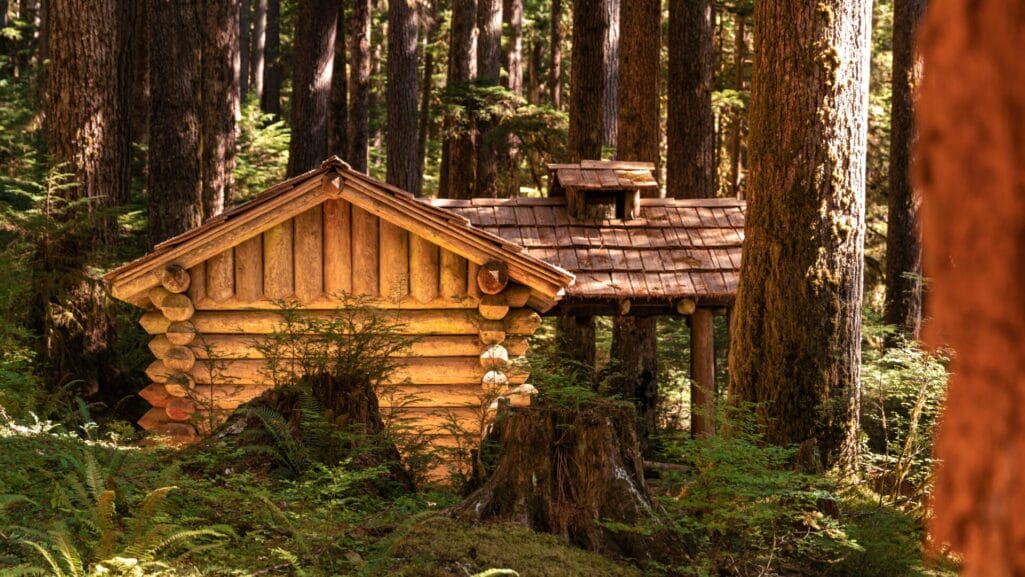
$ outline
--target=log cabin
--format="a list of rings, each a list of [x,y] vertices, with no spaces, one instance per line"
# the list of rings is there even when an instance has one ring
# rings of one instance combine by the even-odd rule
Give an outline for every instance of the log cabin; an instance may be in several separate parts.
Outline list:
[[[154,407],[138,422],[144,429],[186,441],[196,439],[237,407],[272,387],[257,341],[281,323],[280,302],[288,299],[308,315],[329,315],[354,294],[367,306],[398,318],[402,331],[418,338],[404,353],[380,403],[441,447],[457,444],[453,423],[472,437],[487,417],[487,403],[501,395],[514,405],[529,403],[533,391],[522,359],[543,315],[666,314],[691,316],[695,339],[695,378],[704,392],[714,388],[711,318],[731,305],[736,291],[743,227],[743,203],[735,200],[679,200],[659,198],[651,164],[595,161],[550,166],[551,198],[444,200],[421,199],[355,171],[338,158],[331,158],[315,170],[288,180],[195,228],[155,246],[150,253],[105,275],[112,296],[145,309],[139,322],[150,335],[154,360],[146,372],[152,383],[139,393]],[[414,402],[391,403],[396,395]]]

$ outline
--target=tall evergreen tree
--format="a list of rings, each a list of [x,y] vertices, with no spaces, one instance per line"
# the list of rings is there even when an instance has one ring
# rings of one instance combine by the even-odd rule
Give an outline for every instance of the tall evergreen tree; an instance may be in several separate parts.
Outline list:
[[[604,54],[605,62],[603,68],[605,87],[605,93],[603,113],[603,146],[616,147],[617,123],[617,106],[619,77],[620,12],[622,0],[605,0],[605,8],[608,13],[608,25],[605,30],[604,39]]]
[[[477,8],[476,0],[460,0],[452,4],[452,22],[450,28],[447,80],[447,89],[450,95],[459,90],[465,90],[476,77],[477,69],[475,28]],[[445,132],[447,136],[443,151],[442,184],[440,194],[452,198],[468,198],[473,196],[474,184],[476,175],[475,142],[473,131],[464,126],[457,126],[451,118],[447,118]]]
[[[151,244],[155,244],[199,225],[202,217],[201,172],[199,152],[200,114],[198,98],[199,77],[197,64],[201,38],[196,5],[190,2],[185,5],[176,0],[148,0],[148,37],[161,39],[151,43],[149,52],[150,86],[150,135],[148,179],[149,203],[149,235]]]
[[[255,0],[254,5],[251,49],[248,69],[250,88],[257,103],[262,102],[264,82],[265,54],[268,0]]]
[[[297,175],[317,167],[328,155],[328,106],[331,90],[339,4],[337,0],[299,0],[296,27],[296,39],[295,60],[293,67],[293,92],[291,102],[292,115],[288,170],[288,176]]]
[[[477,85],[484,87],[498,86],[501,79],[502,0],[477,0],[477,23],[478,30],[477,53]],[[498,167],[500,148],[504,145],[495,138],[495,121],[490,115],[482,114],[477,119],[477,171],[475,185],[475,195],[479,197],[498,197]]]
[[[715,142],[714,116],[712,111],[713,29],[711,0],[670,0],[669,57],[667,139],[667,195],[672,198],[714,198],[716,189]]]
[[[281,0],[267,0],[266,19],[266,27],[264,35],[263,92],[261,100],[261,109],[266,113],[278,118],[281,114],[281,89],[283,74],[283,66],[281,60],[281,37],[280,33],[281,17],[280,11],[281,5]]]
[[[130,151],[124,148],[129,127],[120,94],[122,90],[120,26],[123,22],[116,0],[73,0],[52,3],[45,20],[48,54],[44,104],[47,150],[54,163],[51,169],[71,176],[70,186],[51,191],[69,203],[56,210],[57,202],[47,201],[48,217],[68,220],[85,217],[85,210],[110,208],[128,200]],[[107,299],[97,283],[89,278],[82,255],[117,239],[116,219],[99,218],[94,229],[79,224],[41,245],[33,256],[32,284],[34,301],[31,312],[33,328],[39,332],[44,375],[57,387],[73,379],[83,379],[91,393],[100,389],[109,371],[110,348],[116,336]],[[89,204],[74,204],[87,198]]]
[[[617,159],[658,163],[660,122],[659,107],[661,0],[624,0],[621,5],[619,20],[622,34],[618,52],[620,77],[624,79],[618,91],[618,114]],[[638,412],[637,428],[643,446],[656,430],[658,393],[657,332],[657,316],[619,316],[614,319],[610,357],[616,376],[613,380],[614,389],[622,398],[633,400]]]
[[[344,3],[337,8],[337,19],[331,87],[329,113],[329,155],[336,155],[345,158],[348,148],[348,80],[346,64],[347,58],[345,8]]]
[[[608,25],[608,13],[606,9],[606,0],[573,0],[573,27],[571,73],[568,157],[573,162],[588,159],[600,159],[602,149],[605,77],[603,70],[606,61],[604,54],[605,29]],[[592,316],[561,316],[558,321],[558,336],[563,350],[584,369],[594,371],[596,353],[594,320]]]
[[[350,35],[351,51],[349,88],[350,92],[347,135],[348,139],[348,147],[346,159],[353,168],[362,173],[368,170],[369,122],[371,103],[370,83],[371,65],[370,43],[371,39],[371,0],[352,0],[350,20]]]
[[[886,254],[886,281],[885,322],[895,326],[908,338],[918,339],[922,318],[921,242],[918,221],[920,198],[910,179],[913,146],[915,141],[914,114],[914,92],[921,79],[921,64],[916,62],[914,43],[916,29],[925,12],[927,0],[894,0],[891,123],[888,211]]]
[[[757,3],[755,14],[761,33],[756,35],[753,88],[751,104],[750,179],[740,283],[733,320],[733,343],[730,350],[730,400],[758,403],[757,413],[769,442],[786,445],[801,444],[802,467],[813,468],[818,454],[827,466],[838,465],[841,471],[853,471],[858,451],[858,425],[860,394],[860,358],[869,62],[871,3],[865,0],[826,0],[815,5],[800,0]]]
[[[607,0],[574,0],[572,12],[573,24],[568,156],[575,162],[585,159],[600,159],[603,140],[603,120],[605,101],[605,34],[609,24],[606,6]]]
[[[412,193],[419,195],[421,191],[421,177],[415,144],[417,140],[417,115],[418,77],[417,50],[419,26],[414,0],[390,0],[388,10],[388,48],[386,98],[388,111],[386,139],[387,159],[387,182]]]
[[[523,25],[524,9],[523,0],[503,0],[502,14],[503,18],[503,26],[508,32],[504,50],[504,64],[507,74],[505,85],[510,91],[517,95],[523,96]]]
[[[238,102],[244,102],[247,97],[249,89],[249,73],[250,67],[249,60],[250,56],[251,34],[251,0],[240,0],[238,22],[239,26],[238,39],[238,48],[239,60],[238,73],[239,91]]]
[[[202,13],[201,120],[201,160],[203,221],[220,214],[231,197],[234,184],[233,174],[236,161],[236,117],[239,112],[239,75],[240,69],[239,52],[239,0],[206,0],[201,5]]]
[[[562,28],[563,7],[562,0],[552,0],[551,5],[550,17],[551,35],[550,42],[548,87],[552,107],[558,110],[562,108],[562,48],[564,35]]]

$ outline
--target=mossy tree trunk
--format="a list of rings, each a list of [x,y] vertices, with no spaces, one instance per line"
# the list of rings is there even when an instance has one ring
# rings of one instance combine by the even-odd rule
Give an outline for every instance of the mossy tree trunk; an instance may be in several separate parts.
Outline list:
[[[619,72],[625,80],[618,89],[618,105],[617,158],[621,160],[644,161],[659,164],[659,109],[661,3],[657,0],[627,0],[621,4],[621,33],[618,49]],[[614,374],[613,391],[623,398],[633,402],[637,410],[637,431],[642,449],[647,449],[649,437],[655,433],[658,401],[657,316],[615,316],[610,354]]]
[[[914,39],[917,26],[925,12],[926,0],[895,0],[894,5],[891,124],[888,210],[886,253],[886,289],[885,320],[910,339],[918,339],[921,326],[923,292],[919,222],[920,196],[912,185],[910,178],[912,151],[916,136],[913,114],[915,91],[921,79],[921,63],[916,61]]]
[[[44,21],[49,48],[44,104],[47,151],[52,159],[51,170],[67,175],[66,187],[46,191],[63,202],[46,201],[46,218],[62,223],[80,221],[46,242],[40,240],[34,254],[32,324],[39,333],[43,373],[54,389],[76,378],[86,382],[86,392],[103,391],[110,370],[112,350],[116,335],[108,297],[88,271],[98,248],[118,240],[116,218],[87,214],[106,209],[127,203],[130,184],[130,150],[128,114],[121,96],[129,79],[121,34],[127,34],[115,0],[74,0],[52,3]],[[90,204],[73,204],[89,198]]]
[[[1025,575],[1025,488],[1020,479],[1025,440],[1025,349],[1021,346],[1025,335],[1025,280],[1019,264],[1025,256],[1025,168],[1025,63],[1019,51],[1025,19],[1021,4],[999,0],[984,0],[972,3],[940,0],[930,2],[919,39],[924,68],[916,118],[921,136],[916,149],[915,180],[922,194],[925,270],[931,280],[929,294],[930,321],[925,325],[925,340],[934,345],[949,345],[955,351],[944,415],[937,437],[935,453],[939,461],[932,504],[931,542],[938,546],[948,544],[963,556],[962,575],[969,577]]]
[[[865,193],[865,164],[871,5],[869,1],[829,0],[818,3],[790,0],[757,3],[755,17],[763,33],[757,34],[751,108],[750,183],[740,284],[735,307],[733,344],[730,351],[730,397],[733,402],[754,402],[769,442],[786,445],[802,444],[806,454],[819,454],[825,466],[838,465],[842,471],[853,471],[858,451],[859,384]]]

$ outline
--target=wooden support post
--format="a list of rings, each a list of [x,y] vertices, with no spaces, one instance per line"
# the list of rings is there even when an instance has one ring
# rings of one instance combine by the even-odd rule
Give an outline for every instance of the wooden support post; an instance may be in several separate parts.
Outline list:
[[[715,431],[714,421],[715,397],[715,364],[713,312],[706,308],[697,308],[690,318],[691,330],[691,434],[695,437],[703,437],[713,435]]]
[[[380,239],[379,274],[380,287],[379,292],[381,297],[397,302],[409,294],[409,237],[407,231],[392,223],[382,219],[379,228]]]
[[[467,279],[468,263],[466,259],[447,250],[441,249],[440,266],[441,267],[439,288],[441,298],[455,300],[463,299],[467,294]]]
[[[308,302],[320,296],[324,292],[323,239],[323,216],[321,207],[317,206],[295,217],[294,222],[294,252],[295,292],[298,299],[303,302]]]
[[[375,296],[379,295],[379,272],[378,268],[379,250],[379,220],[376,216],[353,205],[351,209],[352,245],[352,292],[357,295]]]

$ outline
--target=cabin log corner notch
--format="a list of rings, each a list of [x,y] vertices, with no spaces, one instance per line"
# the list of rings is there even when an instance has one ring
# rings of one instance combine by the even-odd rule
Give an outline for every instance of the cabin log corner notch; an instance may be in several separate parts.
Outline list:
[[[280,323],[279,301],[295,301],[305,314],[326,316],[344,304],[342,294],[363,298],[361,305],[396,316],[403,332],[417,337],[379,398],[381,406],[432,437],[438,445],[451,445],[450,432],[443,428],[454,418],[476,431],[481,426],[473,420],[482,401],[502,394],[514,404],[528,403],[533,387],[525,386],[528,374],[519,360],[527,351],[527,338],[540,326],[540,314],[552,308],[574,279],[570,273],[526,253],[521,247],[472,226],[467,219],[354,171],[334,157],[318,169],[286,181],[197,228],[157,245],[149,254],[104,276],[114,296],[147,310],[139,322],[152,337],[150,348],[156,359],[145,372],[152,383],[139,393],[154,407],[139,421],[143,428],[184,441],[194,440],[240,405],[272,387],[257,341]]]

